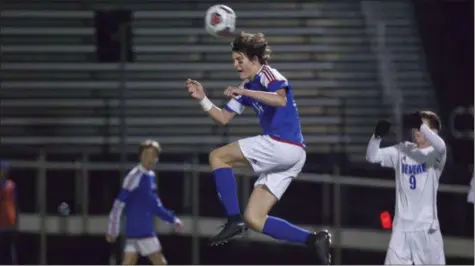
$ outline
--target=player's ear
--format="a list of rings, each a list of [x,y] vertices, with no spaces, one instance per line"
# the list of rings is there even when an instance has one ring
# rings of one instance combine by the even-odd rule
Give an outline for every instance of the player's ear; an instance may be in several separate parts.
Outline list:
[[[259,60],[258,56],[254,55],[255,56],[252,56],[251,62],[255,64],[259,63],[260,60]]]

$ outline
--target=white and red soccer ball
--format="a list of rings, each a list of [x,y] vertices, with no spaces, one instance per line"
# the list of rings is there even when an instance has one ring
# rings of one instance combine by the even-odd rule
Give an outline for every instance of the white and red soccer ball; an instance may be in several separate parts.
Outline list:
[[[230,7],[223,5],[214,5],[209,8],[206,13],[205,20],[205,28],[208,33],[216,37],[220,37],[229,36],[235,31],[236,19],[236,15],[234,11]]]

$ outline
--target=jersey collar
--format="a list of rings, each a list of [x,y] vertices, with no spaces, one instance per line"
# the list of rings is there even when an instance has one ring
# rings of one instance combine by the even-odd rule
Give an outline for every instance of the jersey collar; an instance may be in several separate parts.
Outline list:
[[[137,168],[142,172],[148,173],[150,171],[146,169],[142,164],[138,164]]]
[[[259,79],[259,75],[262,71],[265,66],[266,65],[262,65],[261,67],[257,72],[252,80],[253,81],[257,79]]]

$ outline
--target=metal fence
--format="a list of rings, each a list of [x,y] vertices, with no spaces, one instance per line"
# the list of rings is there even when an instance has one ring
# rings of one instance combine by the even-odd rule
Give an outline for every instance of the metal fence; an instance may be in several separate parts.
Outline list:
[[[25,232],[34,232],[40,234],[40,264],[45,264],[47,247],[46,235],[53,233],[59,233],[68,235],[89,234],[104,234],[107,227],[107,215],[99,216],[90,215],[87,208],[89,201],[88,193],[89,171],[100,170],[123,170],[134,167],[133,163],[120,164],[116,163],[101,163],[90,161],[88,154],[83,154],[81,160],[68,162],[46,161],[47,154],[43,151],[36,160],[11,160],[11,166],[17,169],[33,169],[37,171],[36,186],[36,214],[20,214],[19,230]],[[345,176],[338,175],[340,169],[336,168],[333,175],[303,173],[294,181],[334,184],[327,187],[334,193],[323,193],[321,205],[330,208],[334,216],[334,222],[323,227],[331,231],[334,237],[333,242],[335,249],[335,264],[340,262],[342,248],[349,248],[385,251],[389,240],[389,232],[381,230],[364,230],[343,228],[341,224],[341,210],[343,205],[348,203],[342,202],[341,191],[342,186],[352,186],[382,188],[395,188],[395,182],[391,180]],[[186,226],[185,234],[192,237],[192,262],[199,265],[199,237],[210,236],[215,233],[216,227],[224,220],[200,217],[199,204],[201,196],[198,184],[199,174],[212,172],[208,166],[199,164],[198,155],[193,155],[191,163],[175,164],[162,163],[158,165],[157,171],[177,172],[188,173],[188,182],[183,183],[182,191],[187,191],[185,195],[191,197],[191,215],[182,216]],[[54,216],[48,216],[46,203],[47,193],[46,185],[48,170],[74,170],[77,174],[75,178],[76,190],[75,195],[76,201],[81,203],[82,209],[74,215],[66,217]],[[447,256],[464,257],[473,258],[473,240],[465,238],[444,237]],[[236,170],[236,175],[243,177],[241,185],[243,185],[242,198],[249,198],[252,172],[245,170]],[[442,192],[465,194],[469,190],[468,186],[442,184],[438,190]],[[170,234],[172,229],[158,222],[157,227],[160,234]],[[257,234],[250,232],[243,239],[249,238],[256,240],[269,241],[269,238],[263,238]],[[301,225],[306,228],[322,228],[322,226]],[[361,239],[372,239],[372,241],[361,241]]]

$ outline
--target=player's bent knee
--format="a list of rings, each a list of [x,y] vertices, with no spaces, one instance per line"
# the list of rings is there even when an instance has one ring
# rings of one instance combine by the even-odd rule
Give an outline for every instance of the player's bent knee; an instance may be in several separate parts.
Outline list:
[[[247,160],[242,154],[238,143],[234,142],[214,150],[209,154],[209,163],[212,169],[216,169],[221,168],[238,166],[239,167],[247,165]]]
[[[266,214],[260,214],[250,211],[246,211],[244,214],[244,220],[249,228],[250,228],[255,231],[261,232],[264,226],[267,216]]]
[[[254,189],[249,200],[247,207],[244,213],[244,219],[249,228],[259,232],[262,232],[265,222],[266,222],[268,213],[278,200],[267,187],[263,185],[257,185]]]
[[[213,170],[214,169],[220,168],[222,167],[226,167],[226,165],[223,161],[222,156],[223,158],[223,151],[220,149],[222,148],[220,148],[213,150],[209,155],[209,163]]]

